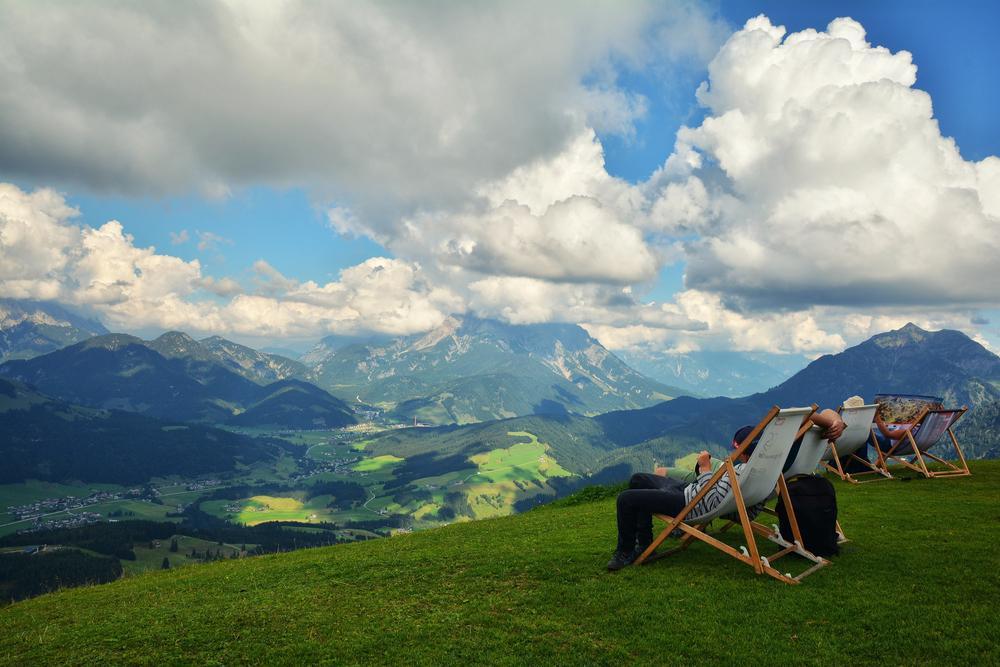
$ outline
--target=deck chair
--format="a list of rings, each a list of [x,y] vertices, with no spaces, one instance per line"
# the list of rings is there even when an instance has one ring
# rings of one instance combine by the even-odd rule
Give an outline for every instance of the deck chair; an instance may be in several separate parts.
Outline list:
[[[953,432],[952,427],[967,411],[967,406],[959,409],[935,409],[925,408],[914,421],[914,424],[897,443],[881,455],[884,462],[893,461],[919,473],[927,478],[969,476],[971,473],[963,453]],[[947,433],[958,459],[957,463],[945,459],[929,452],[943,437]],[[927,459],[942,465],[944,469],[932,470],[927,466]]]
[[[838,411],[847,426],[838,441],[830,444],[822,459],[827,470],[835,474],[844,481],[856,484],[862,482],[857,477],[871,474],[880,476],[866,482],[892,478],[886,467],[872,430],[874,417],[878,407],[877,403],[853,408],[841,407]],[[871,442],[877,457],[875,464],[857,455],[857,451]],[[852,460],[864,466],[866,470],[859,472],[849,473],[845,471],[842,464],[843,460]]]
[[[687,548],[696,539],[705,542],[754,569],[757,574],[765,574],[789,584],[796,584],[805,576],[829,562],[804,550],[794,513],[790,511],[789,516],[796,542],[791,544],[783,540],[780,534],[750,520],[746,508],[768,499],[776,487],[790,509],[788,491],[781,473],[794,441],[812,425],[807,418],[812,415],[816,407],[780,409],[775,405],[709,480],[688,505],[673,517],[660,514],[653,516],[667,523],[666,527],[636,560],[636,564],[655,561]],[[704,529],[713,519],[736,513],[746,542],[739,550],[706,533]],[[728,493],[712,511],[689,521],[684,520],[714,485],[718,484],[724,475],[728,476],[730,484]],[[796,577],[781,573],[771,562],[793,551],[812,562],[813,566]],[[781,550],[769,556],[761,556],[755,536],[759,534],[782,546]],[[685,533],[677,547],[662,553],[653,553],[675,529]],[[760,439],[750,458],[738,474],[734,464],[759,434]]]
[[[822,459],[830,450],[828,441],[822,437],[823,431],[821,427],[813,425],[802,435],[797,447],[794,445],[783,469],[782,476],[786,482],[794,477],[814,474],[819,466]],[[838,519],[836,529],[838,536],[838,543],[848,542]],[[764,508],[767,513],[777,516],[776,512],[770,508]]]

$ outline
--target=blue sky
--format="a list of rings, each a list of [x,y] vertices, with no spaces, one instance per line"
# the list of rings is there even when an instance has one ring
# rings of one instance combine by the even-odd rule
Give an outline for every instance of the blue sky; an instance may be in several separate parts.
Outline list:
[[[481,35],[475,45],[448,44],[455,52],[426,52],[440,73],[415,92],[407,79],[395,81],[401,65],[376,47],[368,54],[376,75],[323,81],[330,64],[291,60],[293,73],[271,80],[271,90],[301,76],[303,87],[247,101],[228,100],[219,76],[195,83],[158,72],[178,90],[157,103],[145,85],[142,64],[159,62],[137,39],[113,42],[136,66],[119,77],[97,71],[87,87],[66,83],[99,57],[69,39],[66,70],[26,42],[14,42],[31,78],[10,71],[8,89],[49,93],[84,120],[10,114],[0,122],[11,134],[38,140],[9,139],[0,156],[0,179],[27,191],[54,186],[80,214],[72,223],[96,229],[109,220],[119,220],[135,246],[180,259],[193,277],[177,303],[226,302],[236,289],[217,296],[197,291],[207,278],[236,280],[246,295],[271,298],[282,289],[292,302],[343,309],[321,332],[298,324],[258,334],[260,339],[307,338],[333,332],[352,316],[345,334],[364,328],[358,317],[387,332],[404,332],[407,316],[419,327],[453,306],[518,321],[576,319],[625,346],[647,342],[658,347],[727,346],[753,348],[769,337],[741,341],[735,331],[758,321],[764,332],[788,313],[803,314],[787,324],[800,329],[779,351],[816,352],[857,341],[888,312],[903,318],[908,300],[900,285],[869,278],[870,299],[849,313],[818,283],[813,292],[831,310],[810,314],[808,297],[778,284],[779,304],[760,299],[761,281],[729,290],[705,274],[721,256],[705,259],[708,237],[693,224],[672,222],[668,234],[651,222],[635,223],[646,240],[640,248],[620,216],[607,224],[625,256],[636,257],[635,271],[578,271],[580,260],[622,262],[585,253],[575,244],[559,257],[575,257],[566,268],[545,268],[554,255],[543,247],[527,269],[488,235],[511,219],[503,207],[481,211],[482,182],[527,207],[536,193],[516,189],[505,176],[552,159],[551,174],[572,137],[587,125],[594,129],[607,173],[655,199],[650,177],[672,153],[680,126],[697,127],[714,113],[698,104],[694,91],[708,76],[707,63],[728,36],[760,13],[791,33],[810,28],[822,31],[838,16],[850,16],[863,26],[870,44],[911,53],[918,70],[915,88],[929,93],[942,136],[954,138],[968,165],[1000,153],[1000,129],[994,119],[1000,96],[994,81],[1000,54],[992,29],[1000,23],[1000,4],[988,2],[721,2],[636,5],[611,16],[596,8],[554,5],[538,16],[516,3],[495,9],[516,29]],[[393,279],[398,298],[363,315],[361,281],[346,286],[355,301],[338,301],[294,287],[308,281],[340,291],[340,272],[380,256],[399,262],[386,267],[365,266]],[[944,288],[911,311],[928,313],[926,322],[960,326],[998,344],[997,304],[978,298],[958,305]],[[430,44],[481,22],[466,9],[454,12],[371,6],[402,33]],[[76,296],[80,304],[144,331],[185,323],[184,307],[157,318],[106,297]],[[533,244],[571,243],[590,226],[571,233],[545,231],[555,223],[536,205],[513,229],[531,229]],[[319,37],[337,34],[342,12],[361,14],[360,8],[331,7],[315,18]],[[225,18],[253,26],[276,23],[268,10],[247,6]],[[608,211],[608,187],[591,183],[561,193],[592,198]],[[692,174],[710,187],[719,180],[707,144],[695,147],[710,160]],[[251,88],[270,74],[251,68],[221,74]],[[534,29],[549,42],[535,52],[510,56]],[[636,300],[636,312],[601,308],[623,289]],[[448,88],[452,68],[458,82],[478,73],[481,88],[468,93]],[[119,16],[108,8],[109,20],[79,20],[80,35],[113,23]],[[252,327],[226,329],[226,314],[215,313],[223,333],[254,339]],[[874,317],[870,324],[837,329],[836,317]],[[540,295],[531,308],[503,301],[525,292]],[[348,214],[339,234],[328,219],[335,205]],[[723,309],[706,326],[691,319],[706,308]],[[278,272],[265,286],[255,264],[262,260]],[[200,13],[227,12],[208,3],[187,17],[197,25]],[[39,21],[70,8],[48,7],[31,18]],[[328,97],[310,98],[315,84],[330,85]],[[184,142],[171,144],[170,132],[184,126]],[[676,45],[649,37],[666,29]],[[354,123],[361,129],[338,134],[335,125]],[[463,105],[481,110],[471,118],[456,111]],[[428,133],[443,136],[441,145],[425,143]],[[683,281],[693,257],[695,280]],[[148,123],[160,129],[138,138]],[[636,330],[636,320],[658,332]],[[453,95],[459,106],[442,105]]]

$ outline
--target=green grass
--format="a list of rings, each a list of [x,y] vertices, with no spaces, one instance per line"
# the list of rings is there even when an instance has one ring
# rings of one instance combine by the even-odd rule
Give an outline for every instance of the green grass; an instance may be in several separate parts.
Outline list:
[[[292,497],[281,497],[259,495],[238,501],[226,500],[203,501],[200,508],[207,513],[251,526],[272,521],[294,521],[306,523],[315,523],[334,520],[335,511],[326,508],[332,497],[327,495],[319,496],[307,501]],[[226,511],[225,506],[239,504],[242,508],[241,512],[231,513]]]
[[[378,472],[395,465],[405,459],[391,455],[381,455],[375,457],[364,459],[353,466],[354,470],[360,472]]]
[[[149,543],[135,543],[133,550],[137,557],[135,561],[121,560],[126,576],[131,576],[162,569],[162,564],[164,557],[168,559],[172,568],[184,567],[196,564],[203,564],[201,560],[186,557],[194,547],[199,553],[209,550],[213,554],[218,550],[226,557],[240,554],[242,545],[224,544],[220,546],[217,542],[177,534],[178,552],[170,552],[171,537],[160,541],[159,546],[149,547]],[[247,545],[248,550],[253,548],[257,545]]]
[[[539,441],[536,436],[528,432],[509,432],[508,436],[529,438],[529,442],[519,442],[507,448],[497,448],[468,458],[479,467],[476,477],[487,481],[498,482],[572,476],[570,472],[561,467],[556,460],[547,454],[548,445]]]
[[[15,604],[0,612],[0,663],[162,663],[499,664],[807,663],[822,664],[1000,664],[1000,631],[995,621],[996,600],[1000,599],[1000,462],[974,462],[972,478],[878,482],[854,487],[836,481],[841,521],[851,540],[832,564],[793,587],[753,573],[750,568],[701,543],[664,561],[611,574],[603,570],[614,544],[614,497],[575,504],[564,502],[518,516],[465,523],[394,538],[154,573],[101,586],[70,590]]]

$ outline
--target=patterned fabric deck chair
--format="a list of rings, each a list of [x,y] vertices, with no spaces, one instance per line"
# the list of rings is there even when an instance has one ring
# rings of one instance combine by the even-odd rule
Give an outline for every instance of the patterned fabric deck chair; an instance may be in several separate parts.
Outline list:
[[[855,477],[872,474],[880,476],[867,481],[874,481],[893,478],[886,468],[871,427],[878,407],[877,403],[853,408],[841,407],[838,411],[845,424],[845,429],[840,438],[825,451],[822,459],[827,470],[835,474],[845,481],[856,484],[862,482]],[[874,464],[856,454],[870,442],[873,446],[878,460]],[[841,462],[846,460],[850,460],[858,463],[868,469],[859,472],[849,473],[845,471]]]
[[[935,409],[925,408],[915,420],[913,425],[897,443],[881,455],[886,464],[891,460],[919,473],[928,478],[967,476],[971,475],[967,462],[952,429],[954,425],[967,410],[966,406],[959,409]],[[944,439],[945,433],[957,454],[957,462],[947,460],[928,451]],[[932,470],[928,466],[928,459],[942,465],[943,469]]]
[[[794,441],[812,425],[807,418],[812,415],[816,407],[780,409],[775,405],[715,473],[689,504],[674,517],[660,514],[654,516],[668,524],[634,563],[638,564],[655,561],[687,548],[697,538],[754,569],[757,574],[765,574],[789,584],[797,584],[803,577],[829,562],[804,550],[794,512],[788,513],[797,543],[783,541],[780,534],[750,520],[746,509],[770,498],[777,485],[779,494],[790,508],[788,491],[781,473]],[[737,514],[746,544],[738,549],[703,531],[714,518]],[[728,475],[729,489],[719,504],[712,511],[689,522],[684,520],[712,487],[724,477]],[[789,553],[796,553],[814,563],[809,569],[794,577],[775,568],[771,562]],[[684,533],[677,547],[661,553],[653,553],[676,528]],[[755,535],[762,535],[783,548],[768,556],[761,556]],[[760,439],[749,459],[738,474],[735,469],[736,462],[759,434]]]

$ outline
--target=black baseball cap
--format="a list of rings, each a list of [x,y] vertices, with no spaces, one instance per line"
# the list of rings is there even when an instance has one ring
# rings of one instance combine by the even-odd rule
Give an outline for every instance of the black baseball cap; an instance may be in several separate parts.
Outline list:
[[[739,448],[743,441],[748,437],[755,427],[755,425],[746,425],[739,428],[735,433],[733,437],[732,446],[734,450]],[[756,438],[753,440],[747,453],[751,452],[758,442],[760,438],[760,434],[758,434]]]

